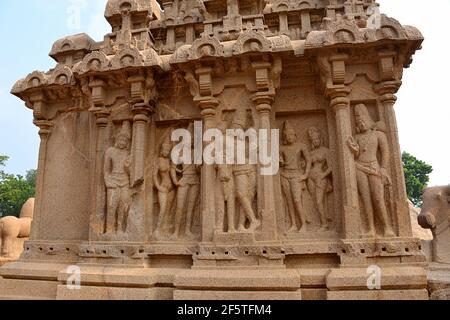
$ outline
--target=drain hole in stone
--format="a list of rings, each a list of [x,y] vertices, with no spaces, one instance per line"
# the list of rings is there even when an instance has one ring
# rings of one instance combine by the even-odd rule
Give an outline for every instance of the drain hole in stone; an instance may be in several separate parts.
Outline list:
[[[405,252],[409,252],[409,248],[405,248]]]
[[[384,246],[382,249],[383,252],[386,252],[387,250]]]
[[[364,254],[365,253],[365,249],[361,249],[361,253]]]

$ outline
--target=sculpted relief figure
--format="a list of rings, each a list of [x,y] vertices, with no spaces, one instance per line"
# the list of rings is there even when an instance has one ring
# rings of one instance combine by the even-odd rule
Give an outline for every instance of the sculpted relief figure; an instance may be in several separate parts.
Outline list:
[[[297,144],[297,134],[288,121],[286,121],[283,126],[282,139],[282,145],[280,149],[280,171],[282,190],[289,214],[291,226],[288,232],[301,232],[306,231],[306,227],[309,222],[307,218],[303,202],[303,190],[302,186],[307,180],[311,166],[310,156],[306,146],[302,144]],[[300,160],[304,159],[306,166],[306,172],[303,174],[299,164]],[[297,227],[296,217],[298,217],[301,224],[300,228]]]
[[[168,139],[165,139],[161,145],[160,154],[156,164],[153,180],[158,193],[158,200],[160,211],[154,238],[159,241],[164,227],[164,222],[170,211],[175,198],[175,186],[172,180],[171,174],[172,166],[170,156],[172,145]]]
[[[235,208],[236,204],[235,199],[235,187],[234,182],[233,169],[231,165],[221,164],[217,166],[217,178],[220,184],[221,189],[218,196],[219,201],[223,203],[223,205],[219,205],[218,212],[219,215],[216,228],[218,232],[223,232],[225,224],[225,216],[227,221],[227,228],[225,231],[229,233],[236,233],[235,218]],[[225,136],[227,127],[225,122],[223,122],[217,127]]]
[[[131,163],[130,145],[131,139],[131,125],[129,121],[125,121],[116,139],[115,145],[107,150],[105,155],[104,172],[104,178],[107,191],[107,201],[106,234],[113,234],[126,231],[126,224],[131,203],[131,198],[130,177],[129,170]]]
[[[200,192],[200,166],[193,164],[183,164],[178,167],[172,166],[171,173],[171,177],[173,182],[177,188],[177,195],[175,217],[175,230],[172,236],[173,240],[179,240],[184,214],[185,220],[185,228],[184,233],[188,239],[195,239],[195,235],[192,232],[192,227],[194,211],[198,201]],[[191,134],[192,139],[194,139],[194,126],[191,122],[188,129]],[[193,140],[189,145],[189,148],[194,148]],[[177,179],[180,174],[181,178]]]
[[[392,184],[387,170],[389,162],[389,152],[387,138],[384,132],[376,130],[376,124],[370,116],[366,106],[362,104],[355,106],[355,111],[357,131],[357,136],[349,138],[348,144],[355,156],[356,162],[357,180],[358,190],[363,204],[367,219],[369,235],[375,235],[376,233],[374,221],[376,217],[382,226],[383,234],[386,238],[395,236],[389,217],[385,199],[385,186]],[[378,154],[380,154],[380,162],[378,159]]]
[[[261,226],[261,222],[256,215],[253,208],[253,203],[256,197],[256,188],[257,184],[256,179],[256,165],[250,164],[250,160],[249,156],[251,144],[247,142],[245,135],[243,134],[246,130],[251,129],[248,125],[247,114],[246,110],[243,109],[236,112],[232,125],[232,129],[241,131],[237,138],[238,141],[243,141],[246,145],[246,164],[235,164],[233,168],[233,175],[234,179],[236,200],[239,206],[240,210],[239,216],[238,231],[243,232],[249,231],[253,232]],[[245,228],[249,222],[249,229]]]
[[[308,187],[309,191],[312,196],[319,214],[320,222],[321,226],[319,231],[326,231],[330,229],[330,223],[333,221],[327,215],[325,210],[326,194],[332,191],[332,185],[330,179],[331,173],[330,150],[323,145],[323,141],[319,129],[315,127],[311,127],[308,131],[308,136],[312,150],[310,155],[311,159],[311,169],[308,178]]]

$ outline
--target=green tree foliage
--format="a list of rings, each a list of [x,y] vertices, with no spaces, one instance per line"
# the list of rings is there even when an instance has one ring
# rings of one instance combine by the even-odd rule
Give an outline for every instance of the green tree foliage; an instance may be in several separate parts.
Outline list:
[[[8,156],[0,156],[0,216],[19,216],[23,205],[30,197],[34,197],[35,191],[36,170],[29,170],[24,177],[20,175],[16,175],[5,173],[3,169],[8,160]]]
[[[422,202],[421,198],[423,190],[427,187],[429,180],[429,175],[433,172],[433,168],[428,164],[416,158],[408,153],[404,152],[402,155],[402,159],[404,168],[405,177],[407,192],[409,199],[417,206],[421,206]]]

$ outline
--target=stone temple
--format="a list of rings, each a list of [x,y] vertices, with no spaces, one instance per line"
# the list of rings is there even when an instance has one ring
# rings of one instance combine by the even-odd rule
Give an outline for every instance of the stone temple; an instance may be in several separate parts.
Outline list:
[[[404,180],[394,106],[404,71],[423,42],[421,32],[381,13],[375,0],[140,0],[109,0],[104,15],[113,30],[99,43],[83,33],[56,41],[49,55],[58,63],[48,72],[35,71],[16,83],[11,92],[32,109],[41,140],[39,156],[36,203],[31,233],[20,259],[0,268],[0,298],[78,299],[428,299],[426,264],[420,240],[413,237]],[[195,120],[201,122],[204,129],[279,129],[279,142],[267,138],[269,146],[279,143],[280,168],[276,175],[261,175],[262,164],[174,164],[171,157],[175,144],[170,137],[178,128],[193,131]],[[73,288],[74,277],[81,281],[80,288]]]

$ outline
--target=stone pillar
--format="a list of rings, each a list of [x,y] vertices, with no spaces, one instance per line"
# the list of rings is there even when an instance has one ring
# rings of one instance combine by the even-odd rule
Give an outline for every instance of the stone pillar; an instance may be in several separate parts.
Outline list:
[[[351,239],[360,238],[361,234],[361,223],[356,173],[355,161],[354,156],[348,146],[348,139],[353,136],[352,129],[352,122],[350,108],[350,101],[348,97],[350,89],[342,84],[336,86],[332,86],[327,89],[327,94],[330,99],[330,105],[334,112],[336,124],[336,134],[340,181],[342,186],[341,190],[343,214],[343,224],[345,239]]]
[[[195,34],[194,25],[192,24],[187,24],[186,27],[186,39],[185,43],[188,44],[192,44],[194,42],[195,38]]]
[[[89,84],[92,91],[92,106],[90,110],[96,117],[95,161],[94,166],[92,188],[93,200],[90,225],[90,240],[98,240],[99,236],[104,233],[105,229],[106,205],[106,187],[104,181],[104,175],[103,171],[104,157],[106,151],[107,129],[109,121],[110,110],[106,109],[104,102],[105,96],[105,84],[103,80],[96,79],[92,79]]]
[[[284,34],[288,35],[289,33],[288,20],[288,16],[287,12],[280,12],[279,16],[280,26],[280,30],[279,28],[280,34]]]
[[[395,94],[399,89],[401,85],[401,81],[385,81],[376,86],[375,90],[379,95],[379,101],[383,107],[391,150],[392,176],[392,181],[396,190],[395,203],[396,211],[394,217],[395,221],[394,222],[398,229],[399,237],[411,237],[412,235],[408,201],[403,168],[396,116],[394,106],[397,99]]]
[[[155,84],[153,77],[153,72],[149,71],[146,78],[145,74],[141,74],[129,77],[128,80],[131,86],[130,91],[132,101],[133,123],[132,150],[132,165],[130,175],[131,187],[135,188],[141,185],[144,181],[145,159],[145,152],[147,129],[150,117],[154,110],[156,96],[153,89]],[[146,82],[152,84],[146,87]],[[150,94],[151,96],[146,99]]]
[[[301,12],[301,26],[302,24],[301,33],[303,37],[305,37],[309,34],[308,33],[312,31],[311,22],[310,12],[308,10],[304,10],[302,11]]]
[[[215,185],[215,166],[203,163],[202,170],[201,187],[202,211],[202,242],[212,242],[213,240],[216,222],[215,201],[215,194],[211,188]],[[204,132],[215,127],[216,110],[219,104],[218,100],[211,97],[201,98],[197,101],[200,109],[203,123],[203,128]]]
[[[40,222],[43,199],[45,193],[43,189],[44,185],[46,167],[47,157],[47,148],[48,140],[50,136],[51,132],[51,128],[53,127],[53,122],[45,120],[35,120],[34,123],[39,129],[40,143],[37,174],[36,181],[36,200],[30,238],[32,240],[39,240],[41,235],[40,234]]]
[[[147,128],[150,121],[150,116],[152,113],[153,108],[149,104],[145,103],[137,103],[132,108],[134,115],[133,127],[132,150],[132,159],[133,159],[131,175],[131,186],[136,187],[140,186],[144,182],[145,160],[145,148],[146,144]]]
[[[108,118],[110,113],[106,109],[102,109],[94,111],[96,118],[96,140],[94,176],[93,191],[94,198],[93,211],[91,215],[90,232],[90,240],[96,240],[99,235],[103,234],[105,230],[106,194],[106,189],[104,181],[104,175],[103,171],[104,157],[106,151],[107,129],[109,121]]]
[[[259,179],[262,179],[262,194],[257,195],[262,198],[262,241],[270,241],[277,240],[277,221],[275,208],[274,185],[274,176],[270,175],[261,175]],[[272,105],[274,101],[274,94],[266,92],[259,92],[254,95],[253,100],[254,103],[259,116],[259,129],[266,129],[268,133],[267,140],[268,150],[271,150],[271,117]],[[264,141],[260,141],[260,143],[265,143]]]
[[[170,49],[175,49],[175,31],[174,27],[168,27],[166,37],[166,46]]]

